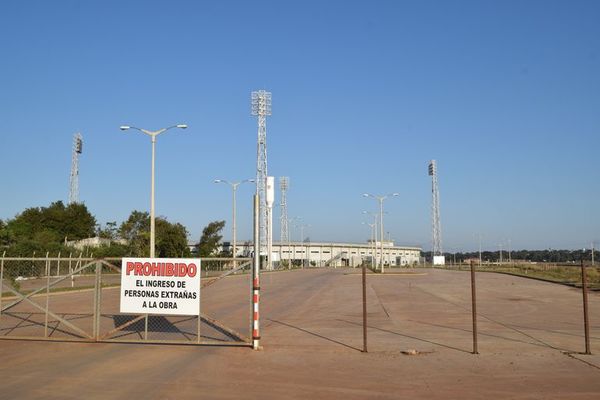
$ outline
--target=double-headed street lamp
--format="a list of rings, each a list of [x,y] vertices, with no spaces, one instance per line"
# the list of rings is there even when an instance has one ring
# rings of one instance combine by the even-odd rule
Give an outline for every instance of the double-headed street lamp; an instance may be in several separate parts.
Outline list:
[[[232,230],[232,246],[233,256],[234,260],[237,256],[236,227],[236,196],[237,188],[240,184],[247,183],[255,183],[255,179],[247,179],[237,182],[230,182],[226,180],[216,179],[213,183],[222,183],[230,185],[232,189],[233,203],[233,207]]]
[[[371,245],[372,257],[371,266],[374,267],[375,263],[375,246],[376,238],[375,240],[376,234],[376,226],[377,226],[376,222],[372,223],[368,223],[362,222],[363,225],[368,225],[371,229]]]
[[[379,215],[380,217],[380,230],[381,250],[380,269],[381,273],[384,273],[383,246],[384,233],[383,218],[383,201],[389,197],[394,197],[399,196],[399,193],[393,193],[382,196],[376,196],[368,193],[364,193],[363,196],[366,197],[370,197],[375,199],[379,201],[380,211]]]
[[[294,226],[300,229],[300,237],[302,244],[303,242],[302,248],[303,246],[304,256],[305,260],[308,260],[309,265],[310,264],[310,260],[308,259],[308,255],[306,246],[304,240],[304,228],[308,228],[312,226],[308,224],[300,224]],[[305,265],[305,261],[303,259],[303,266]]]
[[[373,257],[372,268],[373,266],[374,268],[377,263],[376,249],[377,237],[377,221],[379,217],[379,213],[376,213],[368,211],[364,211],[361,213],[372,216],[373,218],[373,228],[372,249],[372,253]]]
[[[291,248],[292,230],[290,229],[288,233],[288,269],[292,269],[292,253]],[[287,224],[288,228],[291,226],[295,226],[292,223],[301,219],[301,217],[299,216],[293,216],[295,217],[288,218]],[[294,256],[295,258],[295,254],[294,252]],[[295,250],[295,245],[294,248]]]
[[[155,150],[156,136],[157,136],[173,128],[185,129],[189,126],[185,124],[179,124],[164,128],[154,131],[150,131],[148,130],[126,125],[121,126],[120,129],[124,131],[126,130],[133,129],[137,130],[151,137],[152,145],[151,177],[151,197],[150,230],[150,257],[155,258]]]

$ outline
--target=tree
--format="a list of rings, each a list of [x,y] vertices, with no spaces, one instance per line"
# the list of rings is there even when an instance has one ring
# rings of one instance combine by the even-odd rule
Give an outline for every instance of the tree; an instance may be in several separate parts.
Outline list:
[[[148,256],[148,251],[150,240],[150,218],[148,212],[141,212],[134,209],[127,220],[122,223],[119,229],[119,235],[127,241],[131,256]]]
[[[116,221],[110,221],[105,224],[105,228],[103,230],[99,225],[97,231],[97,235],[98,237],[107,239],[114,240],[117,238],[118,234],[118,230]]]
[[[66,206],[60,201],[51,203],[49,207],[36,207],[27,209],[8,222],[8,229],[13,236],[16,242],[27,240],[41,241],[43,243],[57,243],[62,242],[66,238],[70,240],[77,240],[93,236],[96,223],[95,217],[90,213],[85,205],[74,203]]]
[[[0,219],[0,247],[5,247],[11,244],[12,240],[10,231],[9,230],[6,222]]]
[[[181,223],[171,223],[163,218],[157,218],[156,223],[156,253],[158,257],[187,257],[191,254],[187,244],[187,237],[188,233],[186,228]]]
[[[157,257],[174,257],[189,256],[189,250],[187,244],[187,229],[181,223],[170,223],[165,217],[159,217],[155,219],[156,227],[156,245],[155,252]],[[134,210],[126,221],[122,223],[119,229],[120,236],[128,242],[129,251],[131,255],[141,257],[148,256],[150,244],[150,217],[148,213]]]
[[[225,221],[213,221],[206,226],[203,230],[198,247],[198,253],[200,257],[207,257],[214,254],[222,238],[221,232],[225,225]]]

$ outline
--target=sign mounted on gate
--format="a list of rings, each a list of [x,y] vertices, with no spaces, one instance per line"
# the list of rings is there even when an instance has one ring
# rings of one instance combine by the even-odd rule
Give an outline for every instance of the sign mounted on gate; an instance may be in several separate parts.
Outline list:
[[[122,313],[179,315],[200,315],[200,287],[201,259],[161,258],[122,258],[120,311]]]

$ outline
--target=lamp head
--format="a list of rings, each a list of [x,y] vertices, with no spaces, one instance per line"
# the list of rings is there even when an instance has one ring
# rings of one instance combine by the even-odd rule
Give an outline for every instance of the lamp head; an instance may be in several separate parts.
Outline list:
[[[363,197],[368,197],[371,196],[367,193],[363,193]]]
[[[186,124],[179,124],[175,126],[178,128],[183,129],[187,129],[188,127],[188,125]]]
[[[220,183],[223,181],[220,179],[216,179],[215,178],[214,183]]]
[[[131,127],[126,125],[122,125],[121,127],[120,125],[120,129],[124,131],[130,129]]]
[[[390,196],[396,197],[394,196],[399,196],[399,193],[391,193],[393,194]]]

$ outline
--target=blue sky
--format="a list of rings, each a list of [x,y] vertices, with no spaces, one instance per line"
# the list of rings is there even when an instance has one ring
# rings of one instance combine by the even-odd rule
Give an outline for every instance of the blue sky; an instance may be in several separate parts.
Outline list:
[[[85,143],[80,165],[80,196],[100,222],[124,220],[133,209],[149,209],[150,139],[137,132],[123,133],[117,128],[124,123],[151,129],[187,122],[188,131],[171,131],[157,139],[157,213],[187,226],[194,240],[209,221],[226,219],[225,238],[229,238],[231,208],[229,188],[211,183],[216,178],[235,180],[254,177],[256,161],[256,119],[250,115],[250,91],[265,88],[273,93],[273,114],[267,122],[269,175],[290,177],[289,216],[302,216],[311,240],[363,242],[370,236],[362,210],[376,210],[375,200],[362,198],[361,193],[383,194],[398,191],[402,196],[386,201],[386,229],[397,243],[430,246],[430,179],[427,175],[427,160],[438,159],[444,250],[475,249],[481,232],[484,248],[493,249],[511,239],[512,248],[580,248],[600,239],[600,168],[597,158],[600,139],[600,3],[596,1],[314,1],[280,2],[120,1],[3,1],[0,7],[0,153],[2,192],[0,218],[11,218],[25,208],[68,198],[72,135],[80,130]],[[238,239],[251,237],[251,185],[239,188]]]

